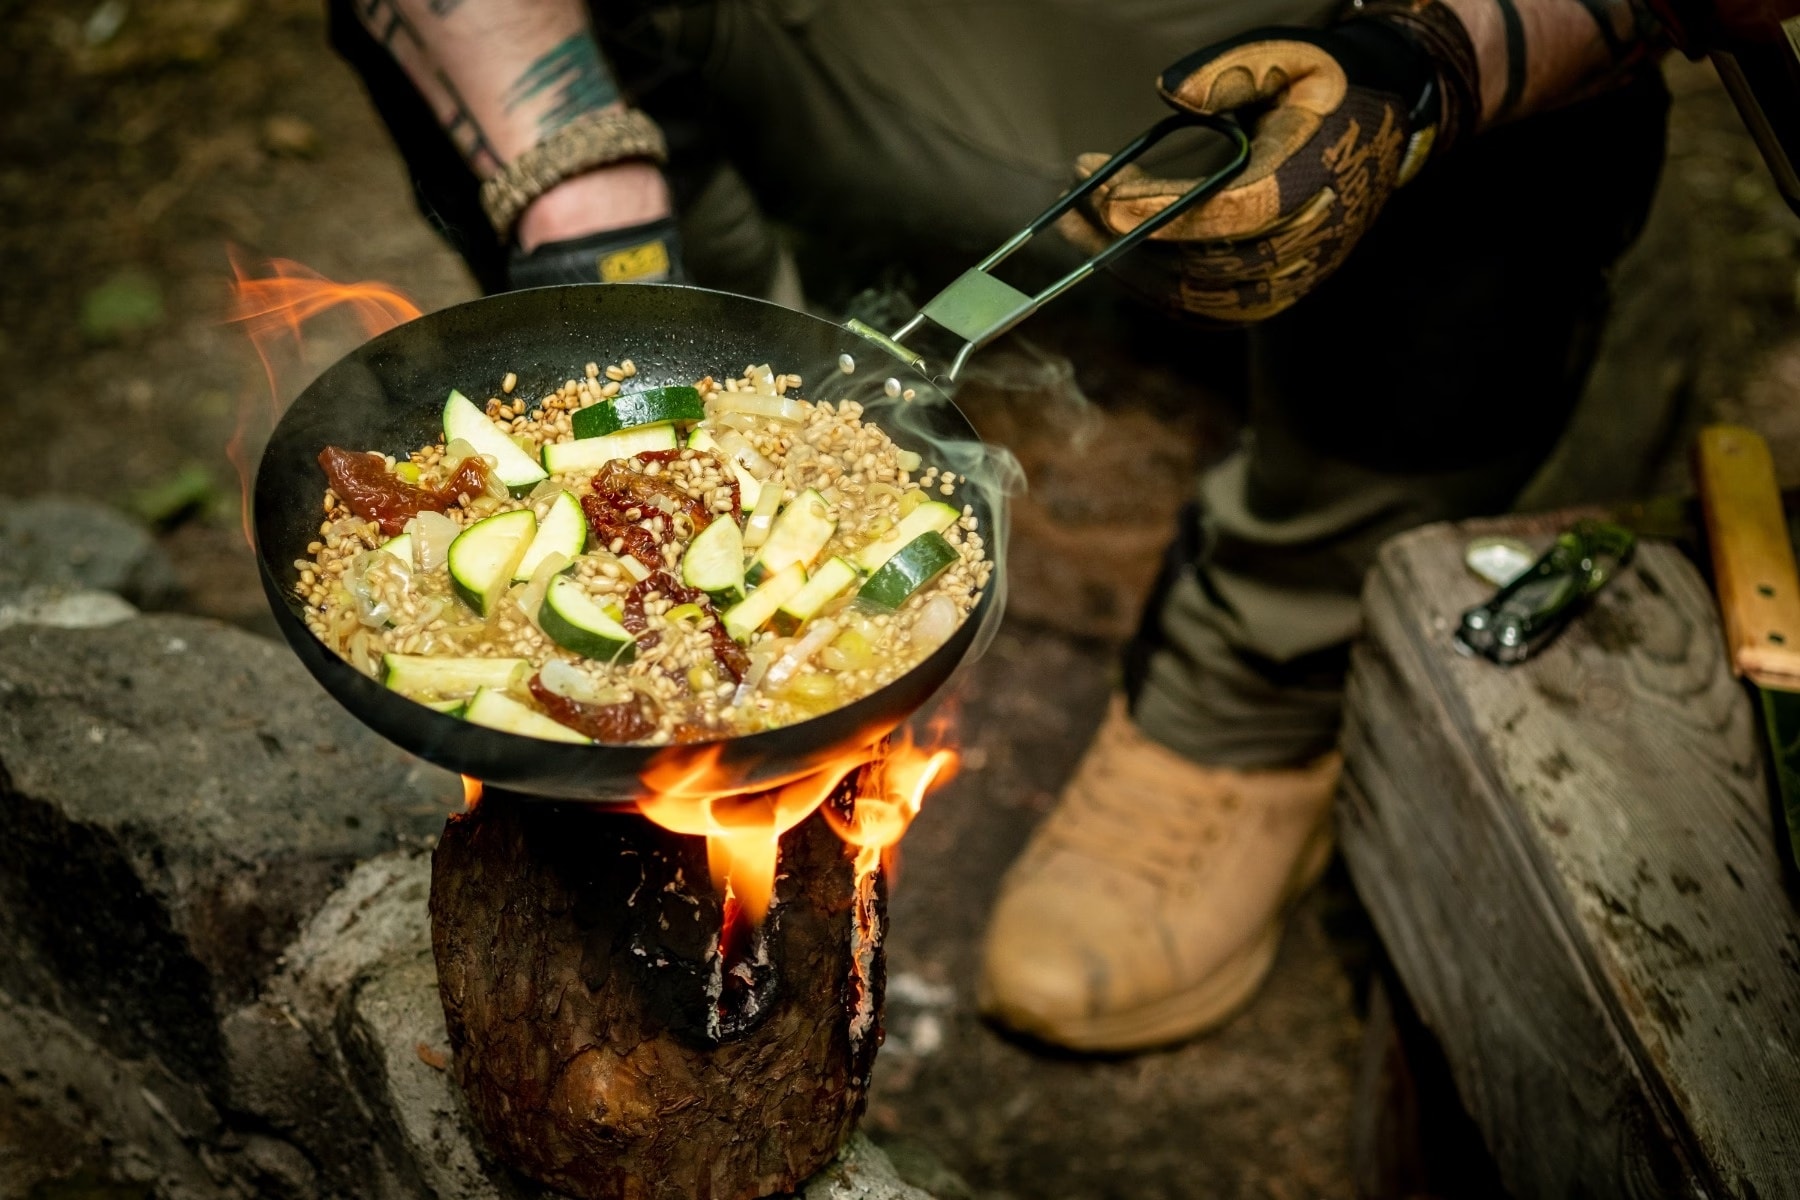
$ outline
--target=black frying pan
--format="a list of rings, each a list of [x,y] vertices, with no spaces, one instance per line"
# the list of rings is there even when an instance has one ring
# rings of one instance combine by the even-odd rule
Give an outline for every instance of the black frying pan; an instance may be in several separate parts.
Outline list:
[[[641,790],[639,777],[658,755],[694,750],[554,743],[472,725],[401,697],[352,667],[310,634],[294,591],[296,567],[317,532],[325,480],[316,458],[327,444],[403,455],[438,438],[443,398],[452,387],[481,396],[486,382],[516,371],[521,395],[540,396],[590,361],[634,360],[641,386],[691,382],[705,375],[730,376],[753,362],[806,376],[808,398],[822,399],[842,354],[852,354],[864,379],[897,375],[910,387],[942,397],[920,358],[896,341],[927,320],[965,340],[948,374],[953,376],[969,354],[1229,180],[1247,160],[1247,140],[1230,120],[1180,116],[1165,119],[943,293],[892,339],[855,324],[845,327],[758,300],[688,287],[622,284],[555,287],[492,296],[423,316],[366,343],[322,374],[287,410],[265,449],[254,486],[253,513],[260,574],[279,627],[304,664],[335,698],[367,725],[404,748],[449,769],[526,795],[607,802],[630,802]],[[987,273],[1119,168],[1172,131],[1198,124],[1230,135],[1238,152],[1231,164],[1205,179],[1179,202],[1036,296],[1027,296]],[[835,754],[872,743],[926,703],[963,660],[993,606],[991,587],[955,635],[915,669],[870,696],[802,723],[718,742],[722,766],[743,782],[773,782],[820,767]],[[902,446],[929,453],[924,437],[974,442],[974,428],[947,398],[909,407],[916,431],[888,428]],[[984,498],[970,494],[983,530],[992,530],[995,513]]]

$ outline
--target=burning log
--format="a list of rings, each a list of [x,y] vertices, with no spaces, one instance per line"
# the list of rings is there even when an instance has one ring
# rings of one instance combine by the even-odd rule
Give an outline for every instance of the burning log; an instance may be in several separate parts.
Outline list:
[[[856,854],[817,812],[782,836],[780,874],[767,920],[758,928],[712,887],[705,841],[669,832],[638,816],[492,794],[448,825],[434,855],[431,903],[433,943],[457,1078],[492,1149],[525,1175],[584,1200],[738,1200],[787,1191],[832,1160],[862,1111],[880,1030],[885,900],[881,874],[855,871]]]

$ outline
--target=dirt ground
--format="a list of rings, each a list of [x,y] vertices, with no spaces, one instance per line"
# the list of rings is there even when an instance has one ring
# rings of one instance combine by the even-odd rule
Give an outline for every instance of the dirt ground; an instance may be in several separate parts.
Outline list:
[[[385,279],[431,310],[475,295],[466,273],[417,216],[399,164],[352,76],[331,56],[314,0],[172,0],[70,5],[28,0],[8,5],[3,44],[16,100],[0,116],[0,371],[14,391],[0,409],[0,492],[92,494],[157,521],[186,583],[188,609],[264,629],[263,602],[238,527],[236,474],[224,451],[246,403],[259,403],[267,384],[240,331],[223,325],[229,249],[300,260],[335,280]],[[1016,579],[1030,583],[967,698],[973,749],[963,777],[929,807],[910,837],[893,911],[891,1042],[880,1063],[869,1128],[894,1151],[940,1161],[981,1197],[1347,1196],[1360,988],[1372,948],[1346,884],[1336,877],[1302,906],[1262,999],[1217,1035],[1177,1050],[1110,1062],[1065,1059],[1002,1038],[972,1015],[972,983],[979,933],[998,874],[1051,802],[1103,708],[1113,644],[1125,631],[1191,466],[1223,447],[1230,416],[1194,408],[1173,419],[1163,387],[1118,364],[1085,364],[1078,380],[1016,348],[994,421],[1016,435],[1036,490],[1020,512]],[[1765,430],[1789,483],[1800,478],[1800,328],[1794,323],[1800,234],[1707,66],[1675,61],[1666,70],[1676,96],[1668,172],[1648,233],[1618,273],[1619,305],[1587,407],[1536,495],[1544,503],[1682,488],[1686,437],[1700,421],[1728,417]],[[1095,399],[1081,451],[1021,428],[1016,407],[1044,394]],[[1112,466],[1154,440],[1148,507],[1104,487]],[[325,321],[304,362],[287,363],[286,390],[360,339],[353,327]],[[1069,571],[1054,532],[1071,521],[1104,535],[1113,558]],[[0,1139],[37,1138],[0,1113]]]

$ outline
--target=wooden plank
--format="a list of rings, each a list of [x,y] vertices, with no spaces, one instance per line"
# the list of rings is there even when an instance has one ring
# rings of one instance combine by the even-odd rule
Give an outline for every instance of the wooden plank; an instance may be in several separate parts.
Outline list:
[[[1415,1004],[1444,1047],[1459,1089],[1515,1194],[1800,1196],[1800,925],[1783,885],[1751,705],[1727,667],[1712,600],[1695,569],[1670,548],[1649,544],[1576,625],[1534,662],[1510,670],[1455,654],[1449,637],[1459,613],[1490,590],[1462,569],[1462,545],[1490,524],[1419,529],[1385,546],[1365,595],[1366,637],[1354,654],[1345,740],[1347,783],[1339,824],[1347,862]]]

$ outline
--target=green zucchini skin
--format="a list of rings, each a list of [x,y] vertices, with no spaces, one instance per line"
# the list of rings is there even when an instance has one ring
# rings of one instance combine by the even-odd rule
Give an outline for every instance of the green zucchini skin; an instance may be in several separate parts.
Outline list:
[[[457,595],[479,615],[486,617],[511,583],[514,570],[525,554],[538,529],[535,515],[527,508],[500,513],[485,518],[466,528],[452,541],[448,553],[448,564],[452,584]]]
[[[449,393],[442,411],[442,426],[446,443],[460,439],[472,445],[478,453],[493,457],[496,463],[495,475],[514,492],[528,490],[546,477],[546,470],[507,436],[481,408],[453,389]]]
[[[951,527],[961,516],[960,511],[950,505],[937,501],[928,501],[919,505],[886,534],[857,551],[853,557],[855,563],[864,574],[874,574],[896,553],[925,532],[941,533]]]
[[[747,569],[747,581],[754,585],[795,563],[809,570],[835,533],[837,522],[832,509],[816,489],[807,489],[784,507],[774,521],[767,538]]]
[[[553,642],[584,657],[624,664],[635,659],[635,640],[629,632],[602,609],[570,577],[558,576],[549,586],[538,614],[538,626]]]
[[[939,533],[927,530],[892,555],[863,585],[858,593],[858,600],[877,608],[890,611],[897,609],[910,597],[959,560],[959,552]]]
[[[547,443],[542,450],[543,466],[552,474],[559,474],[596,471],[612,460],[629,458],[644,452],[676,449],[679,441],[672,424],[639,427],[601,436],[564,442]]]
[[[573,569],[573,561],[585,550],[588,534],[586,516],[575,494],[565,491],[557,494],[512,576],[514,582],[529,580],[541,562],[552,553],[559,553],[571,560],[568,569]]]
[[[720,606],[735,604],[745,596],[744,553],[741,530],[728,513],[717,517],[691,541],[682,558],[682,581],[685,585],[705,592]]]
[[[780,606],[771,621],[776,633],[786,636],[793,634],[823,608],[857,581],[859,576],[853,564],[847,559],[836,557],[824,563],[799,591]]]
[[[690,386],[668,386],[620,396],[576,411],[571,422],[575,439],[608,435],[632,427],[662,423],[699,421],[705,418],[704,404],[697,389]]]

